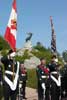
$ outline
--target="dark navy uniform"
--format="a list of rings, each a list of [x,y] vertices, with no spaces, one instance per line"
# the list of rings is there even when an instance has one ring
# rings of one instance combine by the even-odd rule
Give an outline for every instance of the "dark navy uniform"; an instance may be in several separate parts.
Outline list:
[[[18,77],[19,73],[19,62],[16,62],[11,59],[10,59],[7,57],[3,57],[2,56],[1,61],[4,65],[5,70],[4,77],[3,85],[4,89],[3,87],[4,91],[4,100],[9,100],[9,96],[11,99],[12,100],[16,100],[17,92],[18,87],[17,89],[18,85],[18,79],[19,75]]]
[[[61,75],[62,76],[61,79],[61,92],[62,100],[64,99],[62,98],[67,98],[67,64],[65,64],[62,70]]]
[[[0,85],[2,85],[3,77],[2,65],[0,65]]]
[[[49,76],[49,72],[48,67],[47,69],[44,65],[40,64],[41,65],[37,66],[37,71],[36,69],[37,73],[38,85],[38,100],[49,100],[49,90],[48,92],[49,88],[49,84],[48,80]],[[44,85],[44,89],[43,87]]]
[[[60,96],[60,91],[61,83],[61,79],[59,74],[57,70],[58,65],[56,63],[52,63],[52,61],[48,66],[50,70],[50,84],[51,96],[51,100],[59,100]]]
[[[26,99],[26,95],[25,91],[26,87],[27,75],[27,71],[25,67],[24,67],[22,68],[21,69],[21,74],[22,86],[22,91],[23,99]]]

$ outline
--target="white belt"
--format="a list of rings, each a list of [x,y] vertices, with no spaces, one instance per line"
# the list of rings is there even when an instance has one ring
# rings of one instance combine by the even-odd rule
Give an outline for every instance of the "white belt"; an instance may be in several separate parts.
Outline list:
[[[27,76],[25,74],[21,74],[21,76]]]
[[[53,72],[50,73],[52,74],[59,74],[55,71]]]
[[[7,71],[6,69],[5,74],[13,75],[14,73],[14,75],[17,74],[10,71]]]
[[[48,76],[43,75],[43,76],[40,77],[44,78],[49,78],[49,76]]]
[[[11,90],[15,91],[17,87],[17,83],[18,79],[19,75],[18,77],[19,73],[19,62],[17,62],[17,69],[15,77],[13,82],[5,75],[4,79],[10,87],[11,89]]]

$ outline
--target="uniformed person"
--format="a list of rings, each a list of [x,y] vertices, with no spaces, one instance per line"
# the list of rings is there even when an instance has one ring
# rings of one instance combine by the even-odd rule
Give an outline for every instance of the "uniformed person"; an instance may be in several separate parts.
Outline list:
[[[27,75],[27,71],[25,67],[24,68],[24,63],[22,61],[20,65],[21,70],[21,74],[22,86],[22,91],[23,99],[27,99],[26,96],[26,92],[25,94],[26,87]]]
[[[61,78],[59,74],[58,69],[59,65],[58,64],[58,60],[55,55],[53,55],[51,60],[51,64],[50,62],[48,66],[49,67],[50,73],[50,84],[51,96],[51,100],[59,100],[60,98],[60,94],[61,82]]]
[[[9,50],[8,55],[6,57],[2,57],[1,60],[1,61],[4,65],[5,72],[4,75],[3,87],[4,93],[4,100],[9,100],[10,97],[10,100],[16,100],[17,92],[18,88],[16,87],[18,87],[18,83],[19,71],[19,62],[16,62],[13,58],[15,55],[17,53],[12,50]]]
[[[65,98],[67,98],[67,61],[66,61],[62,70],[61,77],[62,75],[61,80],[61,92],[62,100],[65,100],[63,99],[67,100]]]
[[[43,58],[40,59],[41,63],[41,64],[37,66],[37,71],[36,69],[37,74],[38,84],[38,100],[49,100],[49,84],[48,80],[49,76],[49,70],[50,69],[46,68],[46,60]]]
[[[0,65],[0,85],[2,85],[3,77],[2,65],[1,63]]]

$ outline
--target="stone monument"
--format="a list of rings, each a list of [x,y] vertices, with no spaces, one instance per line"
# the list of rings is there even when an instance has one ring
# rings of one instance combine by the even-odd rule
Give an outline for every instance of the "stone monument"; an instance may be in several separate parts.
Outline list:
[[[32,33],[27,33],[28,36],[27,37],[25,40],[24,49],[31,50],[32,50],[32,42],[31,44]]]
[[[31,40],[32,36],[32,33],[27,33],[27,38],[26,36],[24,47],[19,50],[18,49],[17,55],[20,56],[24,55],[24,51],[27,50],[31,51],[32,49],[32,44]]]

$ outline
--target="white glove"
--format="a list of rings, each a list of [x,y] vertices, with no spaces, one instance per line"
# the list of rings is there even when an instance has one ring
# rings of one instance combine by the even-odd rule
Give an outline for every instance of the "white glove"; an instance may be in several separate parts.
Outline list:
[[[45,83],[41,83],[43,84],[41,85],[44,90],[47,89],[45,87]]]

